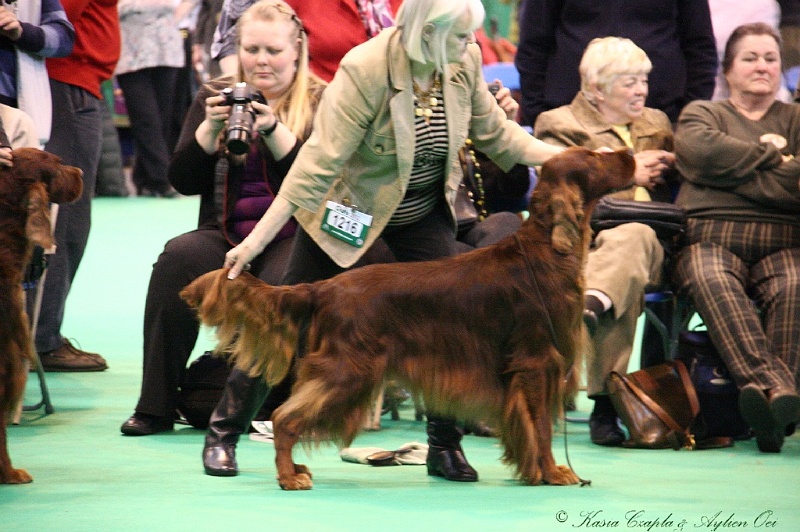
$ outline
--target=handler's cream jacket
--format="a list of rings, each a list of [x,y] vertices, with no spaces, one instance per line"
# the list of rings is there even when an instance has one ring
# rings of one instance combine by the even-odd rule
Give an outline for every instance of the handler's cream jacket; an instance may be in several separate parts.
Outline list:
[[[303,146],[278,193],[297,207],[295,217],[305,230],[336,263],[343,267],[350,267],[379,236],[404,196],[410,178],[415,144],[413,92],[409,58],[400,42],[400,31],[390,27],[371,40],[353,49],[344,57],[334,78],[325,91],[315,116],[312,134]],[[483,78],[480,52],[477,45],[470,45],[462,64],[450,64],[443,77],[443,91],[448,133],[449,150],[446,164],[449,169],[444,192],[454,219],[454,200],[462,175],[457,153],[468,137],[505,171],[518,162],[532,137],[516,123],[508,119],[488,90]],[[364,246],[359,248],[332,237],[321,229],[327,200],[353,205],[373,218]]]

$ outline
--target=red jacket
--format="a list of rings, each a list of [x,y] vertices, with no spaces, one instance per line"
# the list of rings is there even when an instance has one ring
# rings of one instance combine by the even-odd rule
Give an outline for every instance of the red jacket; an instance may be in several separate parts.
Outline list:
[[[303,24],[308,34],[310,61],[313,72],[329,82],[338,68],[341,58],[351,49],[367,40],[367,34],[355,1],[307,0],[286,0],[303,22]],[[389,3],[394,15],[403,0],[390,0]]]
[[[121,43],[117,5],[117,0],[61,0],[68,19],[74,26],[76,35],[73,50],[69,56],[61,58],[48,58],[46,62],[48,74],[51,79],[83,88],[99,98],[102,97],[100,87],[102,82],[111,78],[120,54]]]

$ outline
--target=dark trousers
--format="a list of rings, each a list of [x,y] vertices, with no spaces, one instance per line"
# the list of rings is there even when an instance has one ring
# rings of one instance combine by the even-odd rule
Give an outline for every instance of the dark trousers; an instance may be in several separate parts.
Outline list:
[[[44,149],[62,158],[63,163],[81,168],[83,172],[83,193],[77,202],[59,206],[55,231],[56,253],[49,258],[41,308],[36,337],[37,352],[46,352],[59,348],[63,343],[61,332],[67,296],[82,259],[88,239],[91,223],[91,202],[95,192],[96,178],[102,147],[102,101],[84,89],[50,79],[53,108],[53,124],[51,136]]]
[[[135,412],[164,417],[171,416],[175,411],[178,387],[198,337],[199,325],[195,314],[179,296],[179,291],[193,280],[205,273],[222,267],[226,251],[232,248],[220,230],[208,227],[183,234],[168,241],[153,267],[147,294],[144,319],[143,369],[141,393]],[[251,273],[271,284],[277,284],[282,277],[287,264],[291,247],[291,239],[285,239],[271,244],[251,265]]]
[[[158,192],[164,192],[169,186],[167,173],[172,151],[176,142],[173,127],[173,120],[177,98],[177,83],[180,69],[172,67],[153,67],[118,75],[117,80],[123,93],[130,121],[130,129],[134,142],[136,155],[132,178],[137,189],[146,188]]]
[[[424,261],[454,255],[458,252],[455,230],[443,203],[438,208],[421,220],[415,223],[397,227],[387,227],[380,237],[398,262]],[[289,265],[282,283],[286,285],[327,279],[346,270],[334,262],[313,240],[306,232],[299,228],[296,235]]]

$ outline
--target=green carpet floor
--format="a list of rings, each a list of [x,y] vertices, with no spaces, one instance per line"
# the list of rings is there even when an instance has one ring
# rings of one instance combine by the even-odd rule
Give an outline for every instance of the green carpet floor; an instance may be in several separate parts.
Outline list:
[[[119,426],[132,413],[139,391],[141,372],[141,327],[145,293],[152,264],[167,239],[196,225],[197,198],[171,200],[134,198],[99,198],[94,202],[94,223],[88,249],[69,299],[63,333],[85,348],[105,355],[111,368],[102,373],[46,374],[56,413],[26,412],[20,425],[9,428],[11,455],[15,466],[26,468],[34,478],[32,485],[0,486],[0,531],[176,530],[413,531],[563,531],[580,529],[699,530],[758,529],[800,531],[800,436],[789,437],[780,455],[759,454],[754,441],[738,442],[733,449],[707,451],[649,451],[600,448],[589,443],[586,424],[567,423],[569,459],[579,475],[592,481],[591,487],[520,486],[500,461],[501,451],[494,439],[466,436],[462,445],[481,477],[478,483],[458,484],[427,476],[423,466],[373,467],[342,462],[332,446],[296,458],[313,469],[315,486],[311,492],[282,492],[276,484],[272,445],[243,439],[238,453],[241,475],[232,479],[204,476],[200,456],[204,433],[183,426],[171,433],[139,438],[121,436]],[[361,434],[353,446],[375,446],[390,449],[411,441],[424,441],[424,423],[415,421],[409,406],[397,422],[384,417],[382,431]],[[564,436],[559,432],[553,447],[558,461],[565,463]],[[38,400],[38,383],[34,375],[29,381],[27,402]],[[196,354],[211,345],[210,334],[204,334]],[[586,416],[589,402],[581,396],[578,415]]]

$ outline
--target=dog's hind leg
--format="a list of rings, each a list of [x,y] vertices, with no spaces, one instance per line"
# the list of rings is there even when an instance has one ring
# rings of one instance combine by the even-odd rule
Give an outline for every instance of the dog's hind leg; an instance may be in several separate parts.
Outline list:
[[[273,419],[275,458],[278,483],[283,490],[308,490],[313,487],[311,471],[304,465],[294,463],[292,455],[293,449],[299,440],[302,429],[301,421],[297,418],[289,419],[280,416],[280,407],[275,412]]]

